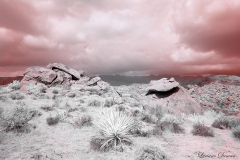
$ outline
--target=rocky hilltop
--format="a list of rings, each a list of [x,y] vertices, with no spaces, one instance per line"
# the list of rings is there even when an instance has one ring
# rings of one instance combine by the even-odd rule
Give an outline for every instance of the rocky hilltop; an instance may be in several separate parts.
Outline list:
[[[190,81],[186,81],[181,84],[188,90],[188,91],[192,98],[194,98],[202,107],[203,108],[209,108],[214,109],[214,110],[219,112],[223,112],[229,115],[236,115],[240,116],[239,114],[240,112],[240,78],[239,76],[217,75],[213,75],[215,76],[210,76]]]

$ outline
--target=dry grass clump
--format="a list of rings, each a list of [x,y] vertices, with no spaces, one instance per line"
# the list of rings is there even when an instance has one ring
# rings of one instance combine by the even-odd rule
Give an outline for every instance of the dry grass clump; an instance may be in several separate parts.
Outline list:
[[[3,130],[8,131],[6,132],[10,131],[23,132],[28,132],[28,124],[26,123],[32,119],[33,115],[33,113],[31,111],[24,107],[15,107],[11,113],[9,115],[5,116],[1,114],[1,116],[0,118],[2,122],[2,126]]]
[[[86,115],[82,116],[83,117],[77,119],[75,122],[75,126],[79,127],[80,128],[84,126],[91,126],[93,124],[92,121],[93,120],[91,116],[89,115]]]
[[[96,97],[93,97],[87,100],[89,101],[87,102],[88,106],[99,107],[100,107],[102,103],[100,99]]]
[[[231,117],[223,116],[217,119],[213,122],[212,127],[213,127],[221,129],[231,129],[232,128],[231,124],[233,120],[233,118]]]
[[[155,129],[158,131],[162,130],[163,131],[168,130],[172,132],[173,133],[182,133],[184,132],[184,128],[181,125],[183,124],[183,120],[178,117],[174,115],[168,114],[166,114],[166,116],[165,114],[161,120],[157,122],[157,125]]]
[[[147,145],[149,146],[144,146],[137,150],[135,154],[136,156],[135,160],[167,160],[169,159],[167,155],[161,148],[153,146]]]
[[[193,127],[192,134],[195,135],[209,137],[214,137],[214,135],[213,130],[209,127],[206,126],[202,123],[197,123],[193,125]]]
[[[14,90],[19,90],[21,88],[21,84],[20,81],[14,80],[12,83],[8,84],[8,88]]]
[[[25,98],[25,96],[20,92],[14,92],[10,94],[10,98],[13,100],[20,100]]]
[[[111,150],[123,151],[125,145],[131,145],[132,143],[132,139],[131,141],[129,131],[134,127],[135,123],[135,122],[134,118],[128,116],[123,112],[118,112],[112,109],[110,110],[106,110],[100,114],[100,116],[96,124],[96,125],[99,130],[99,135],[92,138],[90,143],[91,147],[91,149],[99,151],[106,151],[104,152]]]

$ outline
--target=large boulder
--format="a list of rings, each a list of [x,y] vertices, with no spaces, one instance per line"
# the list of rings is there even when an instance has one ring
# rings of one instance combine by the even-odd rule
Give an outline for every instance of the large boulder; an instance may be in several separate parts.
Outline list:
[[[170,91],[164,92],[155,92],[147,96],[150,98],[150,99],[158,103],[164,109],[174,113],[175,114],[180,115],[181,113],[190,114],[197,113],[201,113],[202,111],[200,104],[199,104],[190,96],[188,92],[184,87],[180,86],[177,86],[179,87],[175,89]]]
[[[165,78],[163,78],[159,80],[154,81],[156,80],[153,80],[150,82],[149,87],[146,88],[146,90],[148,93],[153,92],[164,92],[169,91],[179,86],[179,83],[174,80],[174,78],[169,79]]]
[[[33,67],[27,68],[24,74],[24,76],[22,80],[21,81],[21,89],[22,91],[26,91],[26,86],[31,83],[42,83],[46,85],[50,85],[54,80],[57,76],[57,73],[52,70],[37,66],[35,66]]]
[[[73,80],[77,80],[80,79],[80,73],[77,71],[63,64],[59,63],[51,63],[47,65],[47,68],[53,70],[53,69],[57,69],[65,72],[71,75]]]

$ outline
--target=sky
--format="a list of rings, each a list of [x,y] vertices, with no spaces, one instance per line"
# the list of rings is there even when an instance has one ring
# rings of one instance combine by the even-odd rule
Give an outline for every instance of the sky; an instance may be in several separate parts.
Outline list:
[[[221,74],[236,74],[240,75],[240,0],[33,0],[0,0],[0,77],[13,76],[22,75],[27,68],[33,66],[45,66],[50,63],[63,63],[77,70],[82,70],[91,75],[98,74],[149,75],[147,74],[172,75],[198,75]]]

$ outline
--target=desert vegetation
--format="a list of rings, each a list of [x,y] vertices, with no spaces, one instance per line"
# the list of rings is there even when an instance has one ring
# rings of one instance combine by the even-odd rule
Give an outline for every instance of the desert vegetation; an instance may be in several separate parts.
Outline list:
[[[3,154],[0,154],[0,159],[29,159],[33,158],[72,159],[106,159],[124,159],[139,160],[152,159],[157,160],[166,159],[197,159],[195,152],[200,151],[207,153],[212,148],[207,145],[213,146],[218,150],[229,150],[237,155],[239,148],[240,119],[235,115],[230,115],[215,108],[203,108],[190,97],[188,100],[182,93],[188,92],[180,88],[181,93],[175,92],[167,96],[162,92],[158,95],[152,94],[146,95],[146,90],[151,84],[133,84],[130,86],[123,86],[113,87],[102,81],[97,77],[94,78],[82,77],[82,80],[76,80],[70,83],[50,86],[41,82],[29,83],[25,86],[25,93],[22,89],[21,83],[16,81],[0,88],[0,149]],[[196,144],[204,143],[205,147]],[[188,149],[188,153],[184,152]]]

